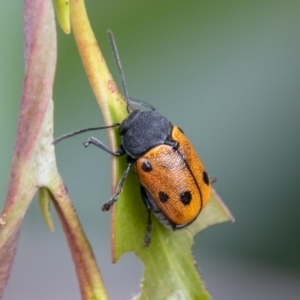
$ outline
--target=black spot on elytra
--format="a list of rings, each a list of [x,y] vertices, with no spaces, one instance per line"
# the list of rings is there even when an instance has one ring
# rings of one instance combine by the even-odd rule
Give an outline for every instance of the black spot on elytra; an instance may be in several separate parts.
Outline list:
[[[158,195],[160,200],[162,203],[166,203],[168,201],[169,197],[167,194],[161,191],[160,191]]]
[[[145,160],[142,164],[142,170],[146,172],[148,172],[152,171],[152,167],[150,163],[148,162],[150,161]]]
[[[185,205],[189,205],[190,201],[191,201],[192,197],[191,193],[188,191],[186,191],[180,194],[180,201]]]
[[[203,173],[203,180],[206,185],[209,185],[210,182],[209,179],[208,175],[205,170]]]

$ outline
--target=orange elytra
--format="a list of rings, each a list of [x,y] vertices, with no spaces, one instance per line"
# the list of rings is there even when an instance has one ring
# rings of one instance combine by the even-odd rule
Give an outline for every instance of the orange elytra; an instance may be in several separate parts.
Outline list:
[[[193,147],[180,128],[173,125],[150,104],[130,98],[127,91],[123,71],[112,32],[108,31],[109,36],[116,62],[120,73],[125,94],[125,100],[127,104],[128,117],[121,122],[107,126],[82,130],[74,132],[56,140],[55,142],[62,139],[88,130],[101,129],[119,126],[119,133],[121,137],[121,144],[117,151],[112,150],[95,138],[91,137],[84,143],[85,147],[92,144],[115,156],[127,155],[127,166],[111,199],[102,206],[102,211],[108,211],[117,200],[129,171],[133,164],[140,183],[141,194],[148,213],[147,229],[144,242],[147,247],[150,243],[150,236],[152,228],[151,211],[163,225],[169,229],[174,230],[180,229],[192,223],[209,201],[211,188],[211,181],[201,161]],[[143,111],[131,108],[131,104],[141,105],[152,109],[149,111]]]
[[[202,163],[194,149],[180,128],[176,126],[172,126],[170,138],[179,144],[175,148],[170,145],[162,144],[151,149],[146,153],[137,159],[135,163],[136,167],[136,172],[141,183],[143,191],[143,195],[148,201],[157,218],[169,229],[178,229],[184,227],[193,222],[208,201],[210,196],[210,181]]]

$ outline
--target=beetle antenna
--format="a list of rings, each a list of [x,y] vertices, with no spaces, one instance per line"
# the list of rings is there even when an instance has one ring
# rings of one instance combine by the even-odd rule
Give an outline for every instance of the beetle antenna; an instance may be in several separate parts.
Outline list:
[[[120,123],[114,123],[114,124],[106,126],[96,127],[92,127],[84,129],[83,129],[66,134],[59,137],[55,139],[52,143],[53,145],[56,144],[62,140],[66,139],[67,138],[71,137],[75,135],[80,134],[84,132],[90,131],[97,130],[105,129],[115,127],[120,125]]]
[[[113,34],[111,30],[108,30],[107,32],[111,45],[113,52],[114,57],[119,71],[120,77],[121,75],[122,85],[124,90],[126,103],[127,103],[127,110],[129,114],[131,109],[132,111],[132,107],[130,105],[130,99],[126,85],[126,83],[123,69],[121,63],[117,47]]]

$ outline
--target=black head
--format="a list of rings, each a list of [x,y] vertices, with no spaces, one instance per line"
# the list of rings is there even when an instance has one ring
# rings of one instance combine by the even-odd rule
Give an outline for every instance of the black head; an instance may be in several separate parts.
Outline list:
[[[168,137],[171,135],[172,125],[167,119],[156,111],[147,111],[135,110],[120,124],[120,133],[123,147],[130,157],[136,159],[140,157],[149,150],[154,147],[159,145],[164,144]]]

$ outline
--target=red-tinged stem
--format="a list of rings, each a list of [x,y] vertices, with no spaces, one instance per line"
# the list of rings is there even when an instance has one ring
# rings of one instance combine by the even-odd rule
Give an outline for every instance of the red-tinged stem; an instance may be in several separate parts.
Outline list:
[[[24,20],[25,48],[24,52],[25,64],[25,71],[24,84],[17,131],[7,195],[4,208],[0,220],[0,298],[3,293],[12,263],[16,249],[20,226],[26,211],[39,185],[38,180],[38,173],[35,159],[38,153],[37,145],[40,144],[40,138],[44,131],[49,129],[49,126],[45,127],[43,125],[49,106],[52,95],[52,90],[56,60],[56,35],[52,2],[48,0],[35,1],[31,0],[24,0]]]
[[[100,275],[92,249],[84,233],[74,208],[71,202],[68,194],[62,181],[60,180],[54,180],[49,188],[51,193],[54,206],[62,223],[72,255],[76,270],[80,286],[82,299],[107,299],[107,295]]]

